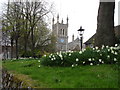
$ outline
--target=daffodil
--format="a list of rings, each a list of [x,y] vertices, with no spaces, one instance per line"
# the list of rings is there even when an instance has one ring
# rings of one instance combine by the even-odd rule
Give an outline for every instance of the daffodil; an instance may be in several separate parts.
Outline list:
[[[71,56],[71,53],[68,55]]]
[[[110,50],[111,49],[108,49],[108,53]]]
[[[82,54],[82,51],[80,51],[79,54]]]
[[[55,58],[51,58],[52,62],[54,59]]]
[[[107,49],[109,46],[106,46]]]
[[[110,58],[109,54],[107,57],[108,58]]]
[[[117,45],[119,44],[115,44],[115,47],[119,46]]]
[[[93,63],[90,63],[90,65],[93,65]]]
[[[117,55],[119,53],[115,52],[114,54]]]
[[[46,57],[46,55],[43,56]]]
[[[79,60],[77,57],[76,59],[77,63]]]
[[[98,48],[99,47],[95,47],[96,51]]]
[[[88,61],[91,61],[91,58],[89,58]]]
[[[104,63],[104,61],[101,62]]]
[[[42,66],[39,65],[38,67],[40,68]]]
[[[78,64],[74,64],[77,66],[78,66]]]
[[[102,49],[104,49],[104,47],[106,46],[102,45]]]
[[[116,57],[115,59],[114,57],[114,61],[117,61]]]
[[[102,54],[99,55],[102,56]]]
[[[99,62],[103,61],[101,60],[103,59],[99,59]]]
[[[71,66],[74,67],[74,65]]]
[[[82,63],[85,64],[85,61]]]

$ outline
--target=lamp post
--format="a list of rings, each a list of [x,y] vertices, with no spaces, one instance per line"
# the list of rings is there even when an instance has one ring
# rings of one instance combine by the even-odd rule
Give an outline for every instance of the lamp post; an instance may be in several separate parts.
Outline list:
[[[81,51],[82,49],[83,37],[84,29],[82,29],[82,25],[79,30],[77,30],[80,36],[80,41]]]

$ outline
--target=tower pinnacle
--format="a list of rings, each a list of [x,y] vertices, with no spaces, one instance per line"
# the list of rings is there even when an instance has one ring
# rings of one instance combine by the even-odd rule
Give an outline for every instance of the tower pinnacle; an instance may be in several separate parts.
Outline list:
[[[59,13],[57,16],[57,22],[59,22]]]
[[[68,25],[68,21],[69,19],[67,15],[67,17],[67,23]]]
[[[54,24],[54,20],[55,21],[53,16],[52,23],[53,24]]]

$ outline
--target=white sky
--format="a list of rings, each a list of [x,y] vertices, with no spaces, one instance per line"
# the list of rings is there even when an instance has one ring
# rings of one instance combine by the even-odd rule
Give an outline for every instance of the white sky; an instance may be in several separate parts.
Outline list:
[[[55,13],[54,18],[56,19],[58,12],[59,14],[60,19],[60,23],[63,17],[64,23],[66,23],[67,14],[69,18],[69,22],[68,33],[69,38],[68,40],[69,42],[72,41],[72,35],[74,34],[76,39],[79,36],[77,31],[80,27],[81,26],[85,29],[84,36],[84,40],[83,40],[84,42],[90,38],[96,31],[97,27],[97,17],[99,4],[99,0],[45,0],[47,1],[51,1],[49,2],[54,3]],[[120,0],[116,0],[115,15],[115,26],[118,25],[118,1],[120,1]],[[0,0],[0,7],[0,11],[2,11],[1,9],[2,5],[1,3],[5,2],[7,0]],[[53,21],[51,20],[49,21],[47,22],[49,22]],[[52,17],[51,18],[52,20]]]

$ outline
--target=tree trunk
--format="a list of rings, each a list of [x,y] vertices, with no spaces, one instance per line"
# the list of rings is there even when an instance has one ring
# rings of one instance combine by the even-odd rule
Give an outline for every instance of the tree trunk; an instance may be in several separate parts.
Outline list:
[[[13,38],[11,38],[11,60],[13,57]]]
[[[18,40],[17,38],[15,42],[16,44],[16,59],[18,59]]]
[[[97,22],[97,29],[95,41],[95,45],[99,47],[101,47],[103,45],[108,46],[106,45],[110,46],[114,46],[115,42],[115,38],[114,27],[114,14],[115,2],[100,2],[98,13]]]

